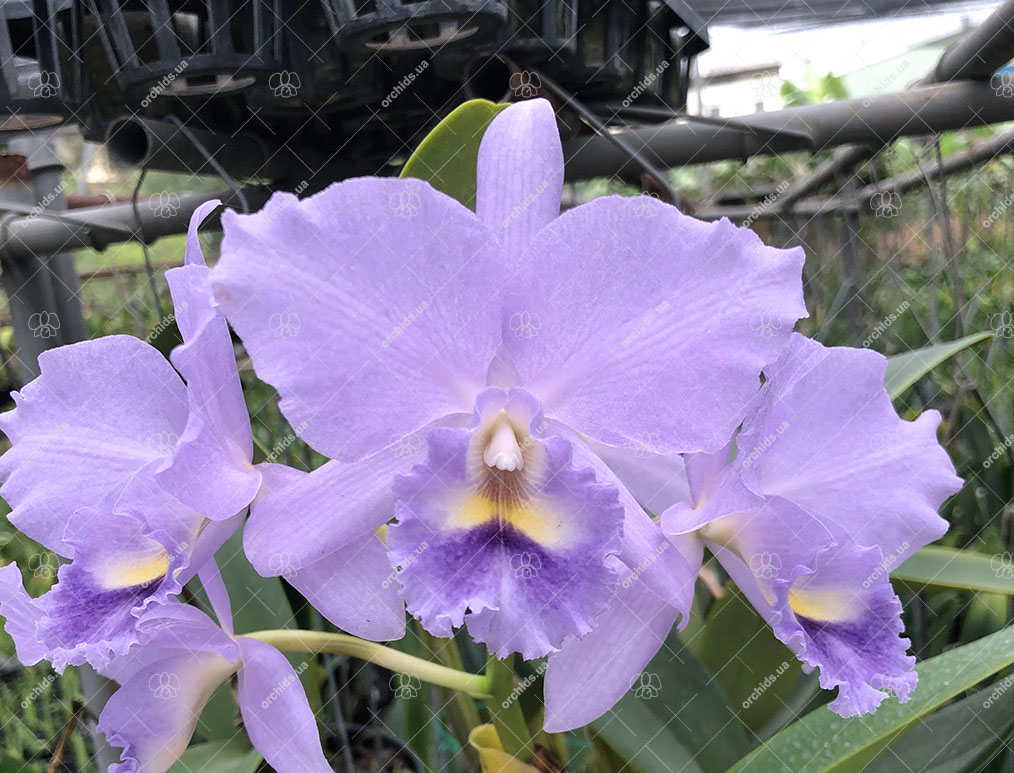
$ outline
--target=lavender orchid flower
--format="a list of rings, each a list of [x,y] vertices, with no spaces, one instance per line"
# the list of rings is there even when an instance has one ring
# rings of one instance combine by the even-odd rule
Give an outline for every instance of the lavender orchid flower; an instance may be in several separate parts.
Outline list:
[[[171,356],[186,385],[153,346],[128,336],[113,336],[55,349],[40,356],[41,375],[13,396],[18,407],[0,417],[0,425],[13,445],[0,459],[4,496],[13,507],[10,519],[19,529],[72,562],[61,567],[55,587],[34,601],[26,594],[16,565],[0,568],[0,609],[23,662],[30,664],[49,658],[58,669],[87,662],[100,667],[139,641],[135,621],[149,606],[167,603],[240,524],[243,512],[260,487],[261,471],[251,465],[252,438],[227,325],[212,296],[197,236],[197,227],[220,202],[211,200],[197,209],[190,223],[185,265],[166,272],[184,342]]]
[[[333,623],[345,625],[332,585],[365,532],[396,518],[387,540],[390,568],[377,561],[360,561],[358,589],[393,614],[377,617],[372,638],[401,633],[401,608],[390,609],[385,590],[399,584],[409,610],[430,632],[445,636],[461,624],[500,657],[516,650],[527,658],[549,655],[546,714],[558,725],[576,726],[604,712],[624,693],[691,601],[695,574],[595,450],[650,445],[662,453],[712,452],[720,448],[742,420],[759,384],[760,369],[777,358],[795,321],[804,315],[800,276],[803,253],[768,248],[748,229],[699,222],[652,198],[604,197],[559,215],[564,164],[553,111],[543,99],[512,105],[494,120],[480,144],[476,213],[419,181],[366,178],[339,183],[305,200],[279,193],[256,215],[224,214],[222,258],[211,274],[216,296],[247,348],[259,376],[279,390],[282,411],[302,438],[333,461],[255,503],[245,535],[246,554],[261,574],[289,577]]]
[[[110,767],[110,773],[134,771],[165,773],[177,760],[188,745],[203,708],[216,688],[237,674],[237,696],[245,730],[253,744],[275,770],[331,773],[323,754],[316,720],[294,669],[281,652],[258,639],[235,635],[228,596],[213,560],[201,571],[201,579],[221,625],[216,625],[204,612],[176,601],[149,611],[138,622],[148,644],[110,663],[105,672],[121,684],[100,715],[98,727],[112,745],[123,749],[120,763]]]
[[[935,435],[941,417],[929,410],[912,423],[899,419],[884,388],[885,358],[867,350],[826,347],[795,334],[780,359],[764,371],[767,380],[734,443],[717,452],[658,460],[652,474],[635,481],[639,499],[659,505],[674,495],[661,518],[662,527],[695,568],[707,546],[783,642],[790,646],[806,666],[820,668],[820,685],[839,692],[830,707],[844,717],[874,711],[890,689],[904,702],[915,685],[914,659],[906,654],[909,640],[902,638],[901,604],[891,587],[888,572],[924,545],[942,536],[948,524],[936,514],[939,505],[962,484]]]

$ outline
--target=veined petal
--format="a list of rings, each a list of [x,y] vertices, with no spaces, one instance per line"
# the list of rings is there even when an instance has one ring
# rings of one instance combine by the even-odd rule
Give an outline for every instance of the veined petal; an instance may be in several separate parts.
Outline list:
[[[819,554],[813,571],[798,569],[791,578],[778,580],[774,583],[776,618],[773,626],[776,636],[792,648],[804,664],[820,669],[820,685],[826,689],[838,688],[838,696],[828,707],[844,717],[874,712],[890,690],[904,703],[917,682],[914,657],[905,654],[910,642],[903,637],[902,606],[889,581],[889,570],[879,549],[847,545],[833,547]]]
[[[266,576],[281,576],[298,590],[322,615],[343,630],[360,637],[379,641],[400,639],[405,633],[404,603],[398,595],[399,586],[387,560],[386,549],[374,530],[394,516],[393,483],[395,472],[405,470],[411,462],[404,454],[386,452],[360,463],[346,464],[330,462],[309,474],[277,464],[264,468],[269,493],[255,503],[244,533],[244,550],[258,572]],[[410,446],[412,456],[420,449]]]
[[[173,299],[176,320],[184,342],[173,351],[171,360],[186,380],[190,414],[171,465],[159,475],[160,482],[181,500],[215,520],[231,517],[249,504],[260,486],[260,472],[252,467],[252,438],[249,417],[243,397],[231,338],[225,318],[215,302],[211,289],[210,276],[197,240],[197,229],[204,218],[221,202],[206,202],[195,212],[189,226],[186,265],[165,272]]]
[[[136,518],[98,509],[82,509],[72,517],[69,526],[73,531],[74,561],[59,568],[57,582],[50,591],[32,602],[37,618],[35,637],[56,669],[62,671],[66,665],[78,665],[87,662],[99,668],[143,640],[137,629],[137,619],[152,605],[166,604],[182,588],[178,575],[188,566],[188,548],[163,530],[153,530]],[[0,611],[18,627],[25,627],[16,619],[23,614],[24,597],[0,599]]]
[[[508,255],[518,256],[537,232],[559,215],[564,173],[563,155],[554,111],[550,103],[542,98],[513,104],[496,117],[483,135],[478,155],[476,213],[491,232],[496,236]]]
[[[626,567],[635,572],[645,585],[661,599],[681,612],[683,616],[681,627],[687,624],[694,591],[698,567],[691,566],[682,552],[676,549],[660,527],[646,512],[634,496],[589,444],[559,422],[549,421],[550,431],[562,433],[571,441],[576,465],[591,467],[598,480],[614,483],[618,490],[619,501],[624,510],[621,547],[619,557]],[[643,484],[649,477],[642,479],[635,475],[634,482]]]
[[[573,463],[571,443],[563,438],[542,436],[543,421],[536,402],[521,389],[507,395],[496,388],[487,390],[477,399],[476,426],[471,430],[436,428],[428,436],[429,459],[398,479],[395,486],[397,522],[389,531],[388,546],[409,610],[435,635],[449,636],[453,628],[467,622],[470,634],[501,656],[517,650],[526,658],[540,657],[559,648],[568,636],[580,636],[591,630],[590,621],[605,607],[617,578],[604,559],[619,550],[622,515],[615,486],[600,482],[592,470]]]
[[[252,743],[273,769],[280,771],[297,771],[311,773],[332,773],[333,769],[327,763],[322,751],[317,723],[296,673],[284,655],[269,645],[254,639],[240,637],[237,641],[242,654],[242,666],[239,671],[238,698],[245,729]]]
[[[237,671],[238,663],[211,652],[181,650],[167,658],[142,666],[110,697],[101,714],[97,729],[104,734],[111,745],[122,748],[120,763],[110,767],[111,773],[164,773],[176,762],[189,743],[201,712],[215,689]]]
[[[279,389],[281,410],[301,437],[328,457],[354,461],[393,444],[445,415],[469,411],[500,342],[499,294],[506,266],[500,249],[476,215],[420,180],[363,178],[342,182],[301,201],[288,194],[276,194],[258,214],[224,213],[222,257],[212,273],[216,296],[251,355],[258,376]]]
[[[735,462],[748,486],[760,495],[781,497],[795,503],[864,546],[876,546],[899,563],[922,546],[942,536],[948,524],[936,514],[941,503],[962,485],[948,456],[935,437],[940,415],[929,410],[912,423],[899,418],[883,385],[886,358],[868,350],[826,347],[795,334],[780,361],[765,371],[768,379],[759,396],[757,412],[745,422]]]
[[[659,454],[646,442],[631,448],[610,446],[592,441],[587,445],[607,465],[642,507],[650,513],[659,514],[675,503],[692,501],[684,458],[676,454]]]
[[[568,211],[544,228],[530,243],[522,272],[504,306],[503,337],[524,386],[542,401],[547,414],[586,436],[610,445],[633,446],[650,436],[660,453],[716,451],[733,435],[758,387],[760,369],[778,357],[796,320],[805,315],[801,282],[802,250],[783,251],[763,245],[753,232],[724,221],[705,224],[650,198],[603,197]]]
[[[0,418],[0,428],[11,439],[12,447],[0,459],[0,477],[5,481],[1,492],[13,509],[9,519],[20,530],[53,551],[71,558],[72,546],[64,540],[68,517],[79,507],[96,506],[121,490],[136,472],[149,463],[168,460],[187,421],[187,400],[184,385],[162,354],[144,342],[128,336],[112,336],[49,350],[40,356],[41,375],[13,395],[17,407]]]
[[[544,727],[547,732],[564,732],[587,724],[605,713],[631,688],[644,668],[663,645],[680,612],[659,598],[634,571],[626,570],[607,609],[595,619],[593,631],[582,638],[567,642],[560,651],[550,655],[547,665],[545,687],[546,712]]]

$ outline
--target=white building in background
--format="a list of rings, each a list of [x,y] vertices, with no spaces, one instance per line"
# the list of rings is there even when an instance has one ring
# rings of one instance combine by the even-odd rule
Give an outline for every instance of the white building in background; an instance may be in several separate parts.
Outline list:
[[[782,108],[783,103],[780,93],[782,82],[779,63],[764,63],[755,65],[713,69],[697,75],[689,93],[688,108],[690,113],[710,117],[731,117]]]

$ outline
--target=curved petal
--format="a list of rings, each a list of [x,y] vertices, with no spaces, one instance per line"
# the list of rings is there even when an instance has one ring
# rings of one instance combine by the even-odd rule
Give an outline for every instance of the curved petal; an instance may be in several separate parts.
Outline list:
[[[476,213],[505,249],[508,255],[518,256],[537,232],[559,215],[564,173],[563,153],[554,111],[550,103],[543,98],[513,104],[497,116],[483,135],[478,154]]]
[[[940,416],[932,410],[910,423],[899,418],[883,385],[887,359],[869,350],[826,347],[795,334],[781,360],[765,371],[768,379],[759,397],[757,412],[745,422],[735,462],[747,484],[758,494],[784,497],[866,546],[879,546],[884,554],[900,562],[947,531],[947,523],[936,514],[941,503],[962,485],[948,456],[935,437]]]
[[[644,668],[663,645],[680,612],[662,600],[633,572],[628,571],[621,581],[609,606],[595,621],[593,631],[580,639],[569,641],[560,651],[549,655],[545,680],[546,711],[543,728],[548,732],[562,732],[585,725],[604,714],[631,688]]]
[[[576,465],[591,467],[599,480],[611,482],[618,487],[619,500],[624,512],[619,559],[630,569],[636,572],[644,584],[662,600],[684,613],[681,628],[687,624],[692,603],[698,567],[691,566],[682,552],[674,547],[672,541],[666,537],[658,523],[654,522],[635,498],[591,447],[572,432],[558,423],[549,421],[551,431],[559,431],[571,440]]]
[[[209,201],[195,211],[189,226],[186,265],[165,272],[173,300],[176,320],[184,342],[171,353],[173,363],[186,380],[190,415],[171,465],[159,474],[160,483],[182,501],[216,520],[231,517],[249,504],[260,485],[260,472],[252,467],[252,436],[249,418],[241,387],[232,341],[225,318],[214,301],[210,281],[210,271],[205,264],[197,238],[197,230],[201,222],[221,202]]]
[[[188,566],[188,549],[163,530],[153,530],[136,518],[87,507],[74,514],[69,525],[75,535],[71,540],[75,551],[75,560],[60,567],[57,582],[50,591],[32,602],[39,614],[34,637],[45,648],[45,656],[60,672],[67,665],[80,665],[86,662],[100,668],[144,639],[137,629],[138,618],[154,605],[165,605],[182,587],[178,575]],[[3,613],[11,617],[19,614],[17,605],[9,611],[4,603]]]
[[[108,701],[101,713],[97,729],[104,734],[111,745],[122,748],[121,763],[109,767],[110,773],[132,773],[139,770],[148,773],[163,773],[173,765],[189,744],[201,712],[214,690],[235,672],[238,664],[215,653],[180,651],[163,660],[147,664],[136,670]]]
[[[13,563],[0,568],[0,614],[4,619],[4,629],[14,642],[17,658],[23,665],[31,666],[46,658],[48,650],[38,638],[36,631],[45,614],[40,605],[30,597],[24,587],[23,578],[17,565]]]
[[[777,616],[773,626],[776,636],[792,648],[806,665],[820,669],[820,685],[826,689],[838,688],[838,696],[828,707],[843,717],[874,712],[891,689],[902,703],[907,701],[919,678],[914,670],[915,658],[906,654],[910,641],[903,638],[902,605],[891,586],[883,556],[879,548],[864,548],[849,544],[832,548],[821,553],[812,572],[800,570],[790,579],[775,582]]]
[[[598,481],[594,472],[573,462],[570,441],[522,431],[544,423],[529,395],[488,390],[477,402],[477,426],[471,430],[436,428],[428,436],[429,457],[408,475],[399,477],[395,486],[397,522],[388,532],[388,549],[409,610],[429,631],[445,637],[465,621],[473,638],[484,642],[501,657],[516,650],[527,658],[540,657],[560,647],[568,636],[580,636],[590,630],[590,622],[604,607],[617,578],[605,559],[618,550],[621,515],[616,486]],[[511,443],[501,442],[508,434],[522,458],[505,463],[489,449],[499,449],[509,457]],[[512,434],[503,416],[509,416],[519,440]]]
[[[242,666],[239,672],[238,696],[244,727],[252,743],[272,768],[281,771],[306,771],[310,773],[332,773],[332,768],[327,763],[322,750],[316,720],[295,671],[285,656],[271,646],[257,640],[240,637],[238,642],[242,655]]]
[[[245,344],[259,376],[279,390],[281,409],[296,432],[317,450],[332,458],[354,461],[395,443],[442,416],[470,410],[500,342],[498,294],[505,269],[500,249],[477,217],[457,202],[418,180],[363,178],[342,182],[301,201],[288,194],[275,194],[259,214],[224,213],[222,258],[211,274],[216,296]]]
[[[328,556],[307,566],[281,563],[276,570],[309,601],[311,605],[336,626],[352,635],[376,641],[389,641],[401,639],[405,632],[405,606],[400,596],[396,573],[391,569],[385,545],[375,533],[369,533],[340,548]]]
[[[601,197],[565,213],[541,231],[529,245],[522,274],[504,307],[503,337],[525,387],[542,401],[547,415],[594,439],[610,445],[635,446],[648,441],[659,453],[715,451],[730,439],[758,388],[760,370],[778,356],[795,321],[805,315],[801,285],[802,249],[784,251],[764,246],[753,232],[724,221],[705,224],[650,198]]]
[[[187,420],[187,399],[183,384],[165,357],[147,343],[128,336],[111,336],[45,351],[40,357],[41,376],[13,394],[17,407],[0,418],[0,428],[11,439],[12,447],[0,459],[0,476],[3,480],[2,495],[13,509],[9,519],[21,531],[52,550],[70,558],[72,547],[64,542],[67,520],[78,507],[95,506],[120,491],[137,471],[152,462],[170,457]]]
[[[369,534],[394,516],[393,484],[396,475],[407,470],[420,449],[411,443],[406,450],[396,448],[355,463],[329,462],[308,474],[278,465],[271,465],[268,493],[254,502],[244,533],[244,550],[252,565],[263,577],[284,574],[283,567],[308,567],[335,554],[339,550]]]
[[[679,502],[692,502],[687,470],[682,457],[676,454],[662,455],[656,454],[650,446],[616,447],[590,441],[588,444],[596,455],[604,461],[643,508],[652,514],[660,514],[670,506]]]

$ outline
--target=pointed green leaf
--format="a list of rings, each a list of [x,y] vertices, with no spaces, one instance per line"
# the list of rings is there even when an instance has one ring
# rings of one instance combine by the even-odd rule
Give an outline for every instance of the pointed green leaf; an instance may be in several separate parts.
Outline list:
[[[426,136],[404,166],[400,177],[413,177],[426,180],[438,190],[456,199],[474,211],[476,194],[476,170],[479,145],[488,126],[500,111],[506,108],[507,104],[497,104],[484,100],[470,100],[457,107]]]
[[[825,771],[858,771],[903,732],[949,701],[992,675],[1014,663],[1014,626],[918,664],[919,684],[908,703],[902,704],[892,697],[886,700],[874,714],[846,719],[838,716],[825,707],[813,711],[792,724],[738,762],[729,772],[765,773],[776,770],[791,770],[795,773],[814,773]]]
[[[745,728],[738,720],[713,676],[674,632],[643,672],[641,678],[610,712],[591,723],[592,732],[630,765],[624,769],[645,772],[682,770],[718,773],[725,770],[745,753],[749,746]]]
[[[1008,677],[950,706],[944,708],[918,723],[878,755],[862,773],[897,773],[900,759],[908,769],[922,773],[962,773],[973,770],[982,770],[984,764],[1001,748],[1014,727],[1014,678]]]
[[[892,577],[915,586],[931,586],[1014,595],[1014,578],[1010,574],[1011,567],[996,556],[989,556],[970,550],[961,550],[944,546],[930,545],[919,550],[892,573]]]
[[[714,602],[700,634],[696,637],[695,650],[712,673],[741,721],[750,729],[756,731],[765,726],[789,700],[802,671],[794,653],[774,637],[769,626],[731,582],[722,597]]]
[[[896,399],[928,372],[957,353],[975,344],[993,337],[993,331],[987,331],[970,335],[949,343],[934,345],[889,357],[885,380],[885,385],[892,400]]]

